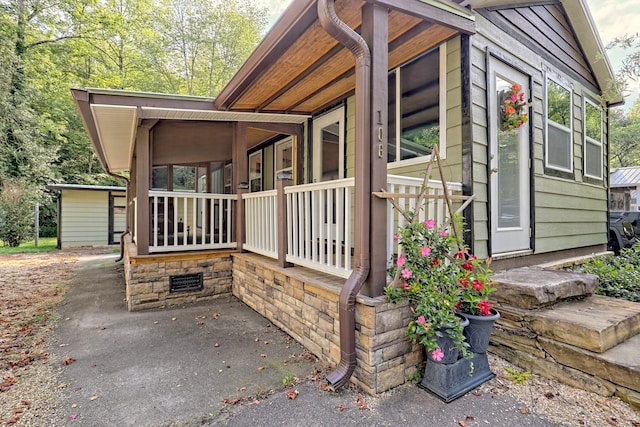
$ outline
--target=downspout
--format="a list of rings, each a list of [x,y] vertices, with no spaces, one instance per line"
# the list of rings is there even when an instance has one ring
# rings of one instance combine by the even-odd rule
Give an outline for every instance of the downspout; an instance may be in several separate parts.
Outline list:
[[[120,262],[124,257],[124,237],[130,233],[129,216],[128,214],[126,217],[126,231],[120,235],[120,257],[114,262],[116,263]],[[115,178],[124,180],[126,183],[125,187],[126,189],[126,194],[130,193],[129,192],[130,180],[126,177],[121,175],[115,174],[105,168],[106,173],[111,176]],[[128,199],[127,197],[124,198]]]
[[[334,0],[318,0],[318,18],[324,30],[352,52],[355,59],[355,110],[356,114],[355,123],[355,216],[358,226],[354,229],[355,257],[355,267],[342,288],[339,298],[339,314],[341,359],[336,369],[328,374],[326,378],[330,387],[334,389],[340,388],[348,382],[356,366],[355,329],[355,300],[369,273],[370,265],[370,256],[369,251],[371,179],[370,174],[370,125],[370,76],[371,58],[368,46],[363,38],[337,17],[334,7]]]

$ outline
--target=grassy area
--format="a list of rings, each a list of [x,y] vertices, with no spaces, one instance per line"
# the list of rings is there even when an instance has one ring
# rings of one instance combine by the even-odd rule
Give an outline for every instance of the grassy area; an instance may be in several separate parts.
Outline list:
[[[40,238],[37,247],[35,245],[35,241],[24,242],[18,247],[10,247],[3,244],[0,247],[0,254],[28,253],[35,253],[48,252],[56,249],[57,243],[57,237],[51,237],[49,238]]]

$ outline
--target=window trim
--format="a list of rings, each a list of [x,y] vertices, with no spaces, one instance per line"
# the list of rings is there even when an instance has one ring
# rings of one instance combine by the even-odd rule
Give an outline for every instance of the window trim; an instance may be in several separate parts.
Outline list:
[[[570,174],[573,179],[574,168],[574,108],[574,94],[572,86],[565,82],[558,76],[551,76],[547,74],[545,77],[544,121],[545,125],[544,132],[544,159],[545,173],[553,175],[554,174]],[[549,118],[549,109],[548,100],[549,102],[548,89],[550,80],[569,91],[570,96],[569,100],[570,116],[570,127],[568,128],[550,119]],[[549,163],[549,125],[564,131],[569,130],[569,154],[570,168],[565,168],[555,165]]]
[[[249,154],[248,159],[249,171],[248,169],[249,181],[249,191],[254,192],[252,188],[252,181],[256,179],[260,179],[260,189],[255,191],[257,192],[262,191],[264,187],[263,178],[263,154],[261,149]],[[252,158],[258,156],[259,156],[260,171],[259,172],[260,176],[252,177],[251,174],[252,173],[251,166]]]
[[[447,123],[446,117],[447,113],[447,51],[445,42],[433,49],[439,49],[439,127],[440,127],[438,148],[440,157],[446,159]],[[401,99],[402,101],[400,71],[402,67],[417,58],[412,58],[411,61],[402,64],[394,69],[396,73],[395,85],[396,83],[395,119],[396,127],[395,131],[396,149],[395,157],[397,160],[400,156],[401,125]],[[402,160],[398,160],[387,163],[387,168],[390,169],[420,164],[430,161],[432,157],[432,155]]]
[[[293,146],[293,138],[294,137],[290,136],[278,141],[274,145],[274,151],[273,155],[274,157],[273,161],[274,165],[273,167],[274,171],[274,183],[277,181],[278,173],[286,171],[291,171],[292,175],[294,170],[293,168],[294,164],[293,151],[294,147]],[[291,149],[292,157],[291,162],[291,166],[287,168],[277,169],[279,149],[288,145]]]
[[[586,96],[583,96],[583,164],[583,173],[585,177],[601,181],[603,179],[604,169],[604,113],[603,108],[597,103]],[[587,135],[587,104],[590,104],[598,110],[600,114],[600,139],[599,141],[592,138]],[[600,176],[587,174],[587,144],[590,143],[599,146],[600,150]]]

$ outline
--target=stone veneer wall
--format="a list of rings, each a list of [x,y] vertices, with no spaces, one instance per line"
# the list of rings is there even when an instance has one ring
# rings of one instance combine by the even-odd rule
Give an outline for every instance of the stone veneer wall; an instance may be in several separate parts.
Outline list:
[[[280,269],[275,261],[258,255],[234,253],[233,258],[233,294],[246,304],[278,326],[333,368],[338,365],[340,358],[338,304],[341,281],[329,276],[316,275],[298,267]],[[409,307],[390,304],[383,299],[358,296],[356,300],[356,341],[357,365],[351,380],[367,393],[376,394],[404,383],[407,377],[416,373],[416,368],[423,360],[422,346],[413,346],[404,334],[410,317]]]
[[[174,254],[157,254],[145,256],[138,256],[136,245],[128,241],[125,245],[125,255],[124,259],[127,307],[129,311],[135,311],[212,299],[231,295],[232,277],[232,260],[229,252],[216,252],[210,251]],[[203,290],[193,291],[169,292],[169,277],[175,275],[203,272]]]

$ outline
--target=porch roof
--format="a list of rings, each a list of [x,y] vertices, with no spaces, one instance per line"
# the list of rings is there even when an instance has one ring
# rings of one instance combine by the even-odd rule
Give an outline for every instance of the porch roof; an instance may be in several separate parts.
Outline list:
[[[314,114],[325,108],[332,102],[348,96],[355,88],[354,60],[351,52],[340,44],[323,29],[318,19],[317,0],[295,0],[288,8],[239,70],[214,101],[216,108],[223,110]],[[475,32],[475,18],[472,12],[450,0],[335,0],[335,8],[337,16],[358,33],[362,23],[362,8],[369,3],[389,9],[388,27],[389,69],[394,68],[460,33],[471,34]]]
[[[73,89],[72,93],[82,117],[85,126],[103,167],[110,172],[128,171],[133,154],[135,139],[138,125],[146,120],[152,123],[164,119],[187,121],[209,121],[298,124],[308,120],[308,115],[276,114],[218,111],[213,108],[213,99],[200,97],[90,88],[83,90]],[[264,133],[256,132],[256,137],[264,139]]]

